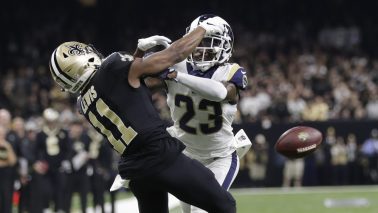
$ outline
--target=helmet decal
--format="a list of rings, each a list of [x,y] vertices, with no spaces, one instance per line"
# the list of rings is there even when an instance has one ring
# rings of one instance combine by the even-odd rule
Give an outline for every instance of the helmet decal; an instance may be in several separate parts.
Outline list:
[[[75,44],[73,45],[68,45],[67,47],[69,48],[68,53],[71,55],[84,55],[86,53],[83,48],[82,48],[80,44]]]
[[[211,14],[203,14],[205,15],[201,15],[199,18],[199,23],[198,24],[208,19],[209,18],[215,17],[217,15]]]

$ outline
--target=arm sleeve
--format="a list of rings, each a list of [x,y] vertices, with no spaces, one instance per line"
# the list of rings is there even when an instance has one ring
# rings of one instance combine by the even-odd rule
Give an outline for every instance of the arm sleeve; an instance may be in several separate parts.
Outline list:
[[[185,73],[177,72],[177,76],[176,78],[177,82],[178,82],[186,86],[201,96],[209,100],[214,101],[221,101],[225,99],[227,95],[227,90],[225,86],[221,83],[217,81],[210,79],[193,76]]]

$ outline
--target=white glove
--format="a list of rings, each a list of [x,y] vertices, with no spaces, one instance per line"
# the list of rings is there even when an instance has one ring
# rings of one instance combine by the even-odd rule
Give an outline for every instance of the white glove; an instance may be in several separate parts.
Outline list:
[[[138,40],[138,44],[137,46],[139,50],[145,51],[149,49],[158,45],[162,45],[167,48],[168,46],[169,48],[169,43],[171,43],[171,40],[168,38],[164,36],[155,35],[147,38],[143,38]]]
[[[224,25],[219,22],[219,18],[217,17],[212,17],[214,18],[209,18],[199,24],[199,26],[205,29],[206,31],[206,35],[210,35],[218,33],[219,34],[223,34],[225,29],[224,30]]]
[[[241,129],[235,134],[234,138],[235,136],[236,147],[237,155],[241,158],[246,154],[251,147],[252,145],[252,143],[246,134],[243,129]]]
[[[110,193],[111,192],[115,191],[123,187],[125,188],[129,188],[129,184],[130,180],[122,179],[122,177],[118,174],[115,179],[110,189]]]

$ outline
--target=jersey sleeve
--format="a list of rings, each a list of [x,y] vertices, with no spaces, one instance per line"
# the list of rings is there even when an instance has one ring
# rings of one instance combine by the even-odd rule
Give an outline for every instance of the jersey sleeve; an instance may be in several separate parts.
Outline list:
[[[228,78],[228,82],[235,84],[238,89],[245,90],[248,84],[248,79],[246,73],[246,72],[243,67],[238,66],[240,65],[234,64],[231,68]]]

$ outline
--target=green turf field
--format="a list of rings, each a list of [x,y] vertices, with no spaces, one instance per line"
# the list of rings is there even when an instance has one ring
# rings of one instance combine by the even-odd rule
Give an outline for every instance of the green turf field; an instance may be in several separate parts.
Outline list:
[[[378,213],[378,186],[365,186],[361,187],[308,187],[300,189],[265,188],[257,189],[235,189],[231,191],[237,201],[237,212],[240,213]],[[326,199],[331,199],[342,206],[329,207],[327,208],[324,203]],[[363,200],[362,206],[350,206],[353,204],[349,201],[356,199]],[[171,213],[176,213],[180,212],[178,207],[171,211]]]
[[[234,196],[237,202],[237,213],[378,213],[378,185],[376,186],[358,186],[336,187],[309,187],[284,189],[282,188],[260,188],[238,189],[231,189],[231,192]],[[132,193],[122,191],[117,196],[118,201],[133,197]],[[73,201],[73,212],[79,212],[80,207],[77,195],[75,194]],[[328,207],[325,206],[325,201],[332,199],[340,206]],[[181,213],[180,208],[177,207],[169,211],[171,213]],[[364,201],[359,205],[352,205],[356,199],[359,201]],[[91,196],[89,196],[89,206],[91,206]],[[116,212],[124,212],[119,210]]]

